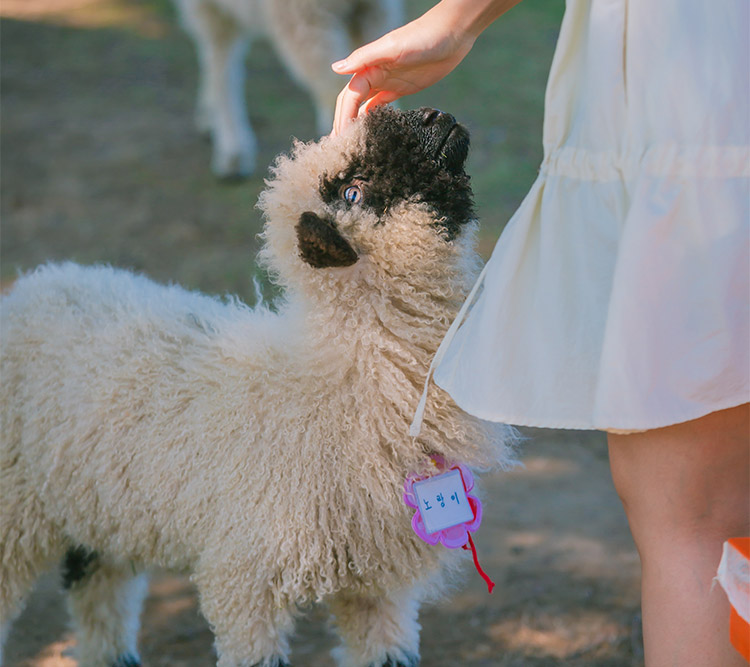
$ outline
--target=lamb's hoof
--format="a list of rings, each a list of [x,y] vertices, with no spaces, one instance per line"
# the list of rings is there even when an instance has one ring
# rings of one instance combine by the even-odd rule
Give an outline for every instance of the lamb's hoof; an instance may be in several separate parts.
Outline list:
[[[378,665],[374,665],[371,667],[418,667],[419,663],[419,656],[405,655],[403,658],[399,659],[388,656],[386,661]]]
[[[139,659],[130,654],[125,654],[118,657],[116,661],[112,663],[110,667],[141,667],[141,663]]]
[[[212,161],[212,170],[214,174],[221,182],[228,183],[236,183],[245,180],[252,175],[255,170],[255,151],[248,152],[233,152],[229,153],[215,152]]]
[[[222,184],[231,186],[240,184],[248,180],[248,179],[251,174],[239,173],[217,174],[215,173],[217,180]]]

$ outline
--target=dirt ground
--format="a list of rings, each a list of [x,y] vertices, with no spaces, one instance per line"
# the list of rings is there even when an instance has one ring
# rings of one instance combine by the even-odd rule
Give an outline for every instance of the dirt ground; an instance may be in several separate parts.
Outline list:
[[[194,56],[167,3],[130,0],[5,0],[0,21],[2,96],[0,211],[1,220],[0,277],[7,287],[17,273],[49,259],[112,263],[214,293],[234,293],[253,302],[252,277],[264,280],[253,265],[261,223],[253,206],[263,183],[264,169],[242,186],[219,185],[208,172],[209,145],[193,131]],[[604,437],[595,433],[527,429],[521,456],[526,468],[483,476],[484,522],[475,537],[482,565],[498,585],[491,596],[467,559],[465,575],[448,598],[421,611],[423,666],[430,667],[570,666],[642,666],[639,606],[639,564],[623,512],[610,481]],[[195,593],[185,578],[155,572],[143,618],[141,644],[144,666],[202,667],[214,664],[211,632],[198,611]],[[260,166],[289,146],[290,137],[313,138],[313,115],[308,101],[283,72],[270,48],[260,43],[251,55],[253,83],[248,93],[251,118],[260,140]],[[7,667],[73,667],[76,663],[57,572],[39,583],[22,617],[13,625],[6,648]],[[335,640],[327,628],[325,609],[313,608],[300,620],[292,651],[295,667],[327,667]],[[495,166],[487,149],[505,144],[511,160],[537,160],[536,138],[520,141],[512,123],[506,129],[489,128],[476,119],[474,170],[483,172]],[[538,80],[528,99],[541,100],[544,80]],[[508,196],[496,205],[512,209],[519,197]],[[532,7],[512,19],[521,23],[539,9]],[[553,41],[543,36],[544,59],[550,56]],[[495,201],[481,200],[479,212],[496,207]],[[539,106],[529,124],[539,126]]]

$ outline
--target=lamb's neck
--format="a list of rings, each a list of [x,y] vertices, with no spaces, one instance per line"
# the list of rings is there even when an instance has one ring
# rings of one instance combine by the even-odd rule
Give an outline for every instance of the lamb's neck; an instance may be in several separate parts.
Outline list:
[[[423,463],[427,454],[439,454],[449,461],[462,461],[472,465],[486,465],[496,459],[496,449],[479,423],[468,419],[444,392],[431,391],[420,436],[415,439],[408,436],[409,426],[417,408],[429,367],[439,346],[462,304],[471,285],[468,279],[462,288],[428,291],[399,289],[338,293],[335,302],[312,302],[308,297],[291,300],[288,306],[296,308],[308,353],[305,357],[307,372],[313,372],[319,382],[325,377],[332,387],[346,381],[353,402],[381,401],[382,409],[376,413],[368,432],[375,438],[379,429],[384,428],[383,447],[377,450],[380,464],[405,475]]]
[[[416,292],[403,285],[397,290],[373,292],[352,290],[350,294],[339,293],[335,299],[328,302],[317,301],[307,306],[305,314],[306,330],[314,336],[318,334],[329,339],[333,336],[340,346],[366,354],[373,348],[393,348],[396,344],[410,360],[422,360],[433,355],[464,300],[466,290],[455,291],[439,290],[434,293]]]

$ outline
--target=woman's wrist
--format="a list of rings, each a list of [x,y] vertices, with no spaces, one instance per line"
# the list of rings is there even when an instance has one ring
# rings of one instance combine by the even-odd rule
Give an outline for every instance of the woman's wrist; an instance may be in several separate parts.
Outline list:
[[[472,42],[493,22],[507,11],[520,2],[520,0],[442,0],[426,13],[435,13],[440,15],[440,20],[445,22],[445,25],[452,25],[460,39],[468,39]]]

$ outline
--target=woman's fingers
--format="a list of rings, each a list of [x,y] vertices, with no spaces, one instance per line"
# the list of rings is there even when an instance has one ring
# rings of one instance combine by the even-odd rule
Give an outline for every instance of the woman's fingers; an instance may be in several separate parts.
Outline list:
[[[360,106],[358,114],[360,116],[370,112],[374,107],[390,103],[400,98],[401,96],[391,91],[381,91],[368,99],[364,104]]]
[[[362,70],[393,62],[399,56],[399,48],[391,32],[374,41],[357,48],[344,59],[331,64],[332,69],[339,74],[353,74]]]
[[[347,124],[357,116],[363,104],[372,98],[379,95],[391,98],[386,100],[381,97],[381,104],[398,98],[400,96],[385,91],[381,92],[379,89],[387,76],[381,68],[373,67],[358,72],[353,75],[348,83],[339,94],[337,98],[332,134],[336,135],[342,132]],[[367,110],[373,106],[368,104]]]
[[[391,68],[402,54],[399,42],[393,37],[393,33],[388,33],[382,37],[353,51],[346,59],[332,63],[332,70],[339,74],[352,74],[351,79],[338,96],[335,110],[333,134],[338,134],[342,132],[346,124],[356,117],[362,105],[374,96],[384,90]],[[397,99],[400,95],[396,94],[387,101]],[[368,109],[374,105],[368,105]]]
[[[370,89],[368,80],[359,74],[355,74],[339,94],[337,98],[332,132],[334,135],[341,134],[348,123],[357,116],[358,110],[360,106],[369,96]]]

